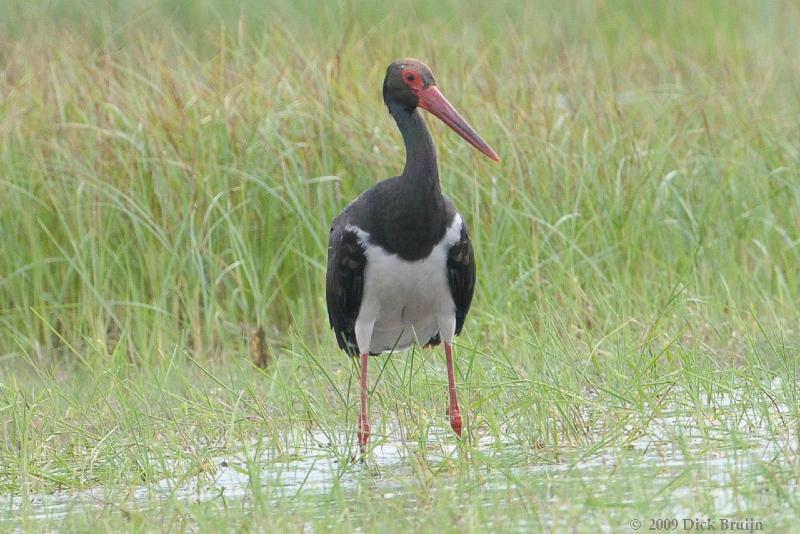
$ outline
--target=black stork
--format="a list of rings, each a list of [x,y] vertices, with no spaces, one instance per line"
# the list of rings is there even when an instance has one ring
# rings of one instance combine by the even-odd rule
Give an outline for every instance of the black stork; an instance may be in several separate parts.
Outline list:
[[[383,86],[383,99],[402,134],[406,151],[406,163],[402,174],[377,183],[351,202],[333,221],[329,239],[326,287],[328,314],[340,348],[351,356],[360,356],[360,413],[358,423],[358,440],[361,451],[365,451],[370,432],[367,403],[368,356],[405,349],[419,342],[428,347],[444,343],[449,383],[449,416],[452,429],[461,437],[462,415],[457,401],[451,341],[460,333],[472,299],[476,276],[473,249],[462,217],[441,190],[434,144],[418,107],[436,116],[482,153],[496,161],[500,159],[453,107],[438,89],[430,69],[418,59],[402,59],[389,64]]]

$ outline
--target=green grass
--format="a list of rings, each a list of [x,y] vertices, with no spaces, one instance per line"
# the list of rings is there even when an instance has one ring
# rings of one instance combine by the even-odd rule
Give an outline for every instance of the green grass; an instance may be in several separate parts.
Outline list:
[[[253,530],[461,530],[630,531],[629,520],[654,518],[753,517],[774,533],[796,526],[800,473],[797,376],[800,350],[800,10],[794,2],[493,2],[312,3],[54,0],[0,3],[0,529]],[[470,225],[479,269],[475,302],[457,348],[457,383],[467,415],[468,439],[457,447],[447,428],[444,354],[426,350],[374,360],[370,372],[376,452],[366,465],[352,464],[358,377],[328,328],[323,293],[329,221],[360,191],[403,168],[402,142],[379,96],[386,64],[402,55],[423,58],[432,68],[443,92],[504,159],[495,165],[433,120],[443,185]],[[249,336],[263,327],[273,365],[262,371],[250,365]],[[247,481],[233,497],[212,490],[231,469]],[[41,500],[67,497],[67,518],[39,516]],[[316,459],[333,462],[333,479],[315,483]],[[301,481],[309,479],[286,494],[278,479]]]

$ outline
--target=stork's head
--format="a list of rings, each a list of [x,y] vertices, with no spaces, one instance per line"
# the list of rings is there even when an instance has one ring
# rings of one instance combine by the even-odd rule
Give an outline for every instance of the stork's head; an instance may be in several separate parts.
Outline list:
[[[389,65],[384,82],[383,91],[384,102],[391,108],[393,104],[401,106],[412,112],[417,107],[427,110],[442,121],[477,149],[488,157],[496,161],[500,161],[499,155],[485,142],[453,107],[439,90],[431,71],[425,64],[415,59],[407,58],[395,61]]]

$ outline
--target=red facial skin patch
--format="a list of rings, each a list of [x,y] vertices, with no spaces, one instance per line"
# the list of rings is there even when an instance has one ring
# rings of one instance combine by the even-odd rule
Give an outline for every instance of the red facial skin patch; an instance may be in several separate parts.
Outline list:
[[[419,72],[413,69],[404,69],[402,75],[405,82],[412,90],[417,95],[424,87],[424,82],[422,77]]]

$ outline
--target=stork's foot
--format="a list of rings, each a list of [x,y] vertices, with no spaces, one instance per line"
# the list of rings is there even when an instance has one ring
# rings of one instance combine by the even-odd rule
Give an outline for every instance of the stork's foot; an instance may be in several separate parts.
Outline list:
[[[462,418],[460,410],[458,406],[450,407],[449,413],[451,426],[456,435],[460,438],[462,434]]]
[[[366,417],[360,415],[359,420],[359,427],[358,434],[359,449],[362,454],[366,452],[367,446],[369,440],[370,434],[370,426],[368,421]]]

